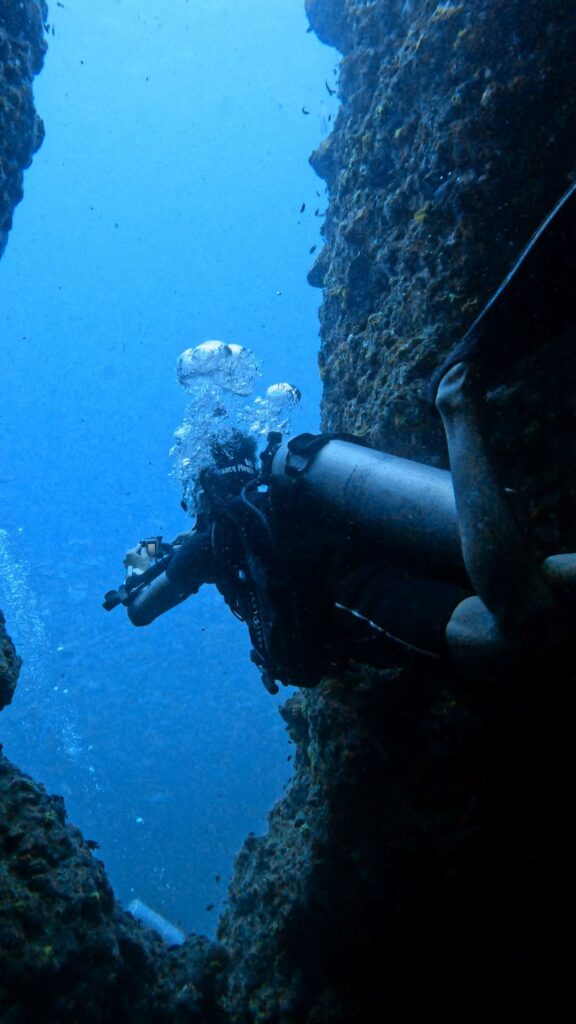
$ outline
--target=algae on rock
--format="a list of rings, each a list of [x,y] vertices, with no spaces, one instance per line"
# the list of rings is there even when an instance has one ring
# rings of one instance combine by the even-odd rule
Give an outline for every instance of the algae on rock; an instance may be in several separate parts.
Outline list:
[[[232,1024],[347,1024],[410,1011],[493,1012],[494,1005],[520,1013],[571,994],[571,954],[558,936],[558,915],[572,897],[572,800],[574,696],[570,678],[513,678],[504,689],[490,685],[466,692],[440,671],[415,664],[380,672],[359,668],[292,697],[282,710],[296,748],[294,782],[271,814],[268,834],[249,837],[239,856],[217,945],[192,936],[179,951],[166,952],[118,909],[89,843],[65,823],[62,804],[5,762],[0,761],[0,886],[4,1003],[10,1024],[31,1019],[105,1021],[228,1021]],[[576,1],[508,0],[442,4],[429,0],[305,0],[310,21],[321,39],[341,49],[340,110],[334,131],[311,158],[331,192],[324,243],[309,278],[324,289],[321,317],[324,426],[365,434],[373,443],[401,455],[441,462],[445,457],[442,433],[426,396],[426,381],[446,350],[462,334],[576,171]],[[574,485],[559,486],[561,476],[573,480],[574,442],[560,452],[554,436],[563,423],[573,431],[573,407],[553,390],[573,361],[564,350],[505,388],[493,397],[495,457],[530,510],[530,521],[543,545],[573,544]],[[22,47],[20,12],[42,12],[41,4],[5,4],[0,19],[0,64],[14,26]],[[18,166],[24,166],[40,136],[24,96],[20,127],[27,132]],[[18,173],[3,180],[3,225],[18,195]],[[20,954],[28,977],[18,974]]]
[[[44,131],[42,122],[35,111],[32,88],[34,76],[41,70],[46,49],[43,26],[47,16],[46,0],[3,0],[0,10],[0,257],[5,248],[12,223],[13,210],[23,197],[23,172],[30,164],[34,153],[42,142]]]
[[[520,675],[497,689],[488,678],[480,689],[466,689],[440,671],[415,665],[379,673],[360,669],[292,698],[284,710],[297,746],[295,783],[285,800],[273,810],[268,836],[252,839],[239,859],[220,939],[233,951],[229,993],[242,1021],[341,1024],[406,1012],[488,1012],[495,1004],[524,1012],[570,991],[569,953],[554,926],[554,910],[570,896],[573,913],[571,779],[574,773],[572,679]],[[429,378],[449,348],[461,337],[576,173],[576,1],[545,5],[539,0],[486,0],[449,4],[417,0],[305,0],[310,23],[322,40],[341,49],[340,110],[334,130],[310,159],[329,189],[324,245],[310,272],[311,283],[322,288],[320,372],[324,383],[323,424],[326,430],[354,432],[392,453],[436,463],[446,462],[443,434],[427,392]],[[576,549],[574,472],[574,360],[566,344],[528,363],[514,380],[502,381],[490,400],[493,457],[543,550]]]

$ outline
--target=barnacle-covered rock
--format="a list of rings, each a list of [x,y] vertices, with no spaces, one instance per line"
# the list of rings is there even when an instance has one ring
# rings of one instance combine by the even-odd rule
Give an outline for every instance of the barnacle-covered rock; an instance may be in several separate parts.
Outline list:
[[[5,248],[14,208],[23,197],[23,170],[30,165],[33,155],[42,142],[44,131],[42,122],[35,110],[32,90],[33,78],[41,69],[46,48],[43,27],[47,17],[47,7],[44,0],[4,0],[0,7],[0,256]]]
[[[576,112],[573,54],[576,43],[575,5],[571,2],[550,6],[537,1],[440,4],[422,0],[320,0],[308,3],[309,17],[320,35],[343,49],[339,84],[343,105],[333,133],[312,157],[312,165],[328,181],[330,203],[323,232],[322,276],[312,272],[312,283],[323,282],[321,370],[324,384],[323,413],[326,429],[368,433],[374,443],[398,454],[441,462],[445,457],[441,427],[429,404],[425,383],[443,353],[462,335],[511,266],[523,245],[568,185],[576,169]]]
[[[0,1018],[7,1024],[23,1024],[28,1021],[56,1021],[60,1024],[107,1021],[130,1022],[220,1022],[224,1019],[217,1005],[227,962],[224,950],[202,937],[193,936],[180,947],[169,949],[116,904],[102,863],[93,854],[94,843],[85,840],[79,830],[67,823],[63,799],[46,793],[44,788],[22,773],[4,757],[0,749]]]
[[[435,668],[414,664],[381,673],[360,669],[290,699],[283,712],[296,746],[294,785],[272,812],[267,836],[249,839],[239,859],[219,937],[232,953],[227,1006],[242,1022],[337,1024],[422,1013],[439,1006],[451,1016],[502,1005],[525,1011],[571,993],[570,953],[553,923],[555,906],[574,906],[571,792],[574,769],[572,678],[542,678],[527,664],[520,676],[472,690]],[[576,172],[576,1],[547,6],[539,0],[486,0],[446,4],[428,0],[306,0],[309,20],[321,38],[342,52],[339,92],[342,104],[333,134],[314,152],[310,163],[327,182],[330,202],[324,229],[325,244],[309,274],[310,283],[322,287],[320,374],[324,383],[324,428],[367,435],[373,443],[397,454],[441,463],[446,459],[441,426],[428,397],[429,380],[445,352],[461,337]],[[573,338],[499,382],[496,365],[488,428],[497,469],[544,551],[576,545]]]
[[[470,689],[432,667],[409,663],[381,672],[359,668],[292,697],[282,710],[295,748],[295,776],[284,798],[273,808],[266,836],[249,836],[239,854],[217,945],[197,936],[170,952],[117,907],[91,844],[66,823],[62,802],[0,759],[0,1017],[9,1024],[39,1021],[199,1022],[221,1024],[345,1024],[440,1010],[449,1016],[510,1011],[516,1016],[544,1008],[548,1017],[572,996],[572,958],[557,921],[573,917],[573,679],[525,673]],[[576,1],[509,0],[439,3],[435,0],[305,0],[310,22],[322,40],[340,48],[342,107],[333,132],[311,159],[329,184],[330,200],[323,247],[310,273],[310,283],[323,287],[321,373],[325,387],[323,408],[325,428],[367,434],[375,444],[414,458],[445,459],[442,434],[426,395],[427,382],[443,354],[464,332],[576,170]],[[490,433],[497,466],[529,512],[529,522],[542,546],[574,546],[573,360],[569,345],[531,363],[492,393]],[[41,6],[28,0],[4,3],[0,15],[0,61],[14,74],[13,54]],[[20,110],[23,141],[16,166],[23,166],[38,138],[25,93],[8,97],[10,117]],[[10,695],[17,672],[13,649],[3,642],[4,694]],[[28,41],[27,68],[37,69],[43,52]],[[2,212],[15,202],[14,178]]]
[[[13,643],[5,630],[5,619],[3,614],[0,610],[0,710],[11,702],[19,675],[21,664],[21,660],[16,653]]]

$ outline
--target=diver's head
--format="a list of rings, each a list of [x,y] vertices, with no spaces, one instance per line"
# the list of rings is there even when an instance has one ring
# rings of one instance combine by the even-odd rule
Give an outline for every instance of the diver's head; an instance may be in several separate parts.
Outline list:
[[[256,438],[243,431],[233,428],[219,435],[215,435],[209,439],[210,463],[202,469],[199,475],[199,487],[211,498],[222,500],[239,494],[245,485],[257,478],[258,471]]]

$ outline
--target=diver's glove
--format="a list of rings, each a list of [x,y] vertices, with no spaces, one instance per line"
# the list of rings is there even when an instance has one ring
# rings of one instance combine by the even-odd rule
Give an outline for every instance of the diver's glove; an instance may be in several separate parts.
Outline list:
[[[123,560],[123,564],[127,571],[127,578],[133,575],[140,575],[152,566],[152,560],[145,542],[140,542],[135,547],[127,550]]]
[[[174,545],[163,542],[162,537],[158,536],[138,542],[139,544],[125,553],[123,563],[127,571],[124,583],[116,590],[108,591],[105,595],[103,604],[104,610],[110,610],[121,604],[127,605],[134,599],[136,595],[163,572],[169,563],[174,553]],[[179,535],[178,543],[183,543],[185,535]]]

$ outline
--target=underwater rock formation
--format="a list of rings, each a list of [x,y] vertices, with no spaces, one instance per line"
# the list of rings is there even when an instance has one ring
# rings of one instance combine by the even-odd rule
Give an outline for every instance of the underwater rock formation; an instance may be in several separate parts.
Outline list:
[[[16,653],[13,643],[5,630],[5,617],[0,610],[0,710],[11,702],[16,685],[21,665],[21,660]]]
[[[297,746],[295,783],[271,814],[269,835],[249,840],[239,858],[219,936],[232,955],[227,1007],[239,1021],[345,1024],[413,1011],[492,1012],[494,1007],[522,1012],[559,1001],[570,992],[569,953],[553,920],[559,906],[572,915],[573,812],[572,807],[574,686],[556,672],[523,674],[467,689],[433,669],[414,664],[380,673],[361,669],[291,698],[283,712]],[[334,130],[310,159],[329,187],[330,203],[324,227],[325,244],[310,272],[310,283],[323,287],[320,366],[324,384],[324,428],[356,432],[393,453],[442,464],[446,458],[442,430],[426,394],[430,377],[446,351],[460,338],[512,265],[523,246],[576,174],[576,3],[521,0],[439,4],[436,0],[305,0],[309,21],[321,39],[341,49],[340,110]],[[565,344],[525,364],[512,380],[499,381],[489,404],[494,459],[515,501],[529,510],[530,525],[543,550],[574,550],[574,360]]]
[[[47,17],[47,7],[44,0],[5,0],[0,7],[0,257],[4,250],[12,223],[13,210],[23,197],[23,171],[30,165],[33,155],[41,144],[44,133],[43,124],[35,110],[32,91],[33,78],[42,68],[46,46],[43,27]]]
[[[78,829],[67,824],[63,798],[46,794],[44,788],[22,773],[4,757],[0,750],[0,1018],[4,1024],[26,1024],[30,1021],[72,1024],[106,1021],[123,1022],[216,1022],[223,1019],[216,1006],[219,982],[226,963],[225,952],[203,938],[191,937],[183,946],[168,950],[153,933],[142,928],[131,916],[117,907],[101,862],[92,855],[95,844],[84,839]]]
[[[63,797],[48,795],[44,788],[4,758],[0,744],[0,1019],[3,1024],[27,1024],[31,1021],[59,1024],[88,1024],[112,1021],[122,1024],[186,1024],[196,1021],[206,1024],[221,1024],[226,1018],[219,1005],[227,963],[226,951],[202,937],[190,936],[181,947],[171,949],[116,904],[103,864],[92,854],[97,844],[84,838],[78,829],[67,823]],[[0,703],[9,703],[17,681],[21,663],[4,628],[4,617],[0,612]]]
[[[65,824],[63,805],[4,760],[0,761],[0,1016],[9,1024],[27,1021],[212,1021],[233,1024],[352,1024],[410,1011],[534,1013],[541,1000],[549,1017],[570,989],[572,964],[557,921],[572,922],[574,845],[572,822],[574,688],[568,678],[530,674],[469,689],[417,663],[380,672],[360,668],[292,696],[282,710],[295,746],[295,776],[286,796],[272,811],[266,836],[249,836],[240,854],[216,945],[196,936],[169,952],[115,905],[100,864],[79,832]],[[311,158],[331,191],[324,246],[309,276],[323,290],[321,363],[325,428],[359,432],[395,453],[441,462],[445,459],[442,431],[426,397],[426,383],[443,353],[464,331],[576,171],[576,0],[440,3],[435,0],[306,0],[310,22],[321,39],[341,49],[341,108],[334,131]],[[573,425],[573,403],[560,396],[557,381],[574,377],[565,349],[558,349],[492,395],[492,433],[497,461],[530,511],[531,522],[545,548],[575,547],[573,483],[573,442],[557,445],[557,432]],[[2,687],[10,694],[17,670],[12,648],[3,640]]]
[[[540,0],[481,0],[475,3],[437,3],[426,0],[306,0],[309,19],[321,38],[343,51],[340,74],[341,110],[334,130],[311,157],[312,165],[329,186],[330,204],[324,227],[325,245],[309,275],[313,284],[323,285],[321,371],[324,382],[323,416],[326,429],[366,433],[376,446],[414,458],[439,458],[444,448],[438,421],[432,416],[423,384],[439,359],[464,332],[513,263],[523,245],[571,181],[576,169],[575,104],[573,55],[576,38],[574,3],[543,4]]]

